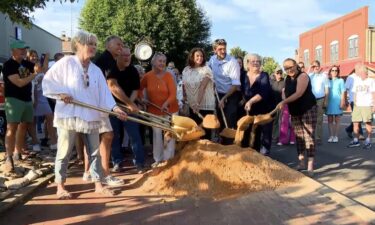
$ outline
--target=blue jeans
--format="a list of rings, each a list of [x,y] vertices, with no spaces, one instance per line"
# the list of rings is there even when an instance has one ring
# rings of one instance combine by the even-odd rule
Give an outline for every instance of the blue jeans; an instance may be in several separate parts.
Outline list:
[[[65,183],[66,179],[67,170],[70,156],[72,149],[75,144],[75,140],[77,132],[73,130],[67,130],[58,128],[58,133],[57,152],[55,162],[55,182],[60,184]],[[102,172],[101,159],[99,152],[99,135],[98,131],[88,134],[83,134],[83,141],[86,146],[86,149],[89,160],[91,177],[94,182],[99,182],[102,176]]]
[[[110,120],[114,135],[112,143],[112,160],[113,164],[118,164],[122,162],[124,157],[121,151],[121,146],[122,142],[121,135],[121,129],[125,128],[126,131],[129,137],[131,148],[133,152],[134,157],[133,162],[135,166],[144,167],[144,151],[138,123],[130,121],[122,121],[115,117],[110,117]]]

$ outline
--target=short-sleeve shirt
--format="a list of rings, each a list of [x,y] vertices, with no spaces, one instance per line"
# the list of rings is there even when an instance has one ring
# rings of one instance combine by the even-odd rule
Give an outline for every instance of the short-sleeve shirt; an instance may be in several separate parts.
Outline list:
[[[354,102],[356,106],[363,106],[367,107],[369,106],[373,106],[373,100],[372,95],[375,91],[375,83],[374,79],[370,78],[366,78],[365,80],[359,79],[355,79],[355,81],[353,85],[353,89],[352,89],[355,96]]]
[[[325,89],[328,88],[329,88],[329,80],[326,73],[317,73],[319,74],[314,73],[310,73],[309,75],[311,83],[312,89],[312,91],[316,99],[319,99],[325,97]]]
[[[345,82],[345,87],[348,92],[349,98],[349,102],[353,102],[354,101],[353,96],[353,85],[356,79],[361,79],[355,74],[351,74],[353,75],[348,76]]]
[[[98,58],[94,63],[101,69],[104,76],[107,77],[111,69],[116,66],[116,62],[111,53],[107,50],[105,50]]]
[[[117,80],[118,83],[121,88],[129,98],[134,90],[136,90],[140,89],[140,78],[137,69],[132,65],[127,66],[124,70],[119,70],[117,66],[112,67],[107,76],[107,80],[109,79],[113,79]],[[113,95],[116,101],[121,103],[122,102]]]
[[[32,86],[31,82],[26,85],[23,87],[19,87],[14,84],[9,80],[9,76],[16,74],[17,74],[21,77],[19,78],[24,78],[30,76],[33,72],[34,74],[34,64],[28,61],[24,60],[22,60],[21,64],[14,60],[15,59],[10,58],[9,60],[4,63],[3,69],[2,74],[3,72],[3,76],[5,91],[5,97],[13,97],[23,101],[32,101]]]

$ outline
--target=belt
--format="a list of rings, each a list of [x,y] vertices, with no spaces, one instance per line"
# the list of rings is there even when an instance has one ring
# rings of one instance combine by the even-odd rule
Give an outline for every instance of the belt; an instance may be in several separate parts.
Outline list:
[[[320,100],[325,98],[325,96],[318,98],[316,98],[316,100]]]

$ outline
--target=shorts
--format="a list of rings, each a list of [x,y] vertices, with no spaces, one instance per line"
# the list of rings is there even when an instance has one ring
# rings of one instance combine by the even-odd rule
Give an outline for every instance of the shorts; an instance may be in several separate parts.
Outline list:
[[[372,116],[372,107],[370,106],[354,106],[354,108],[352,114],[352,122],[371,122],[373,117]]]
[[[6,97],[5,100],[5,110],[7,121],[8,123],[12,123],[29,122],[29,123],[33,122],[33,106],[32,101],[26,102],[13,97]]]
[[[99,134],[100,134],[108,132],[112,132],[113,130],[110,122],[109,117],[102,117],[101,120],[101,125],[99,129]]]

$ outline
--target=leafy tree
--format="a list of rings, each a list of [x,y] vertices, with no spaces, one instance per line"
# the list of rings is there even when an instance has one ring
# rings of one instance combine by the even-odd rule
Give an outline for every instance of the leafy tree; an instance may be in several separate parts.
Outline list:
[[[274,71],[279,64],[277,63],[273,57],[264,57],[263,60],[263,71],[267,72],[270,75],[274,73]]]
[[[156,0],[152,1],[146,0],[114,0],[110,1],[96,0],[87,0],[81,12],[80,21],[80,26],[84,29],[96,34],[99,40],[99,50],[104,50],[103,42],[108,35],[115,34],[119,36],[132,47],[142,39],[148,40],[152,45],[154,50],[162,52],[166,54],[169,61],[174,61],[179,68],[185,65],[188,51],[194,47],[201,47],[206,48],[208,45],[208,38],[210,35],[210,24],[203,10],[197,4],[195,0]]]
[[[244,57],[247,53],[247,52],[243,50],[239,47],[235,47],[231,49],[230,50],[230,55],[232,55],[232,56],[237,58],[238,57],[244,58]]]
[[[2,12],[9,16],[10,20],[13,22],[22,24],[29,27],[31,26],[31,21],[32,19],[29,14],[39,8],[45,8],[47,2],[51,0],[1,0],[0,3],[0,12]],[[60,3],[68,1],[72,3],[76,0],[58,0]],[[53,0],[51,1],[55,1],[57,0]]]

